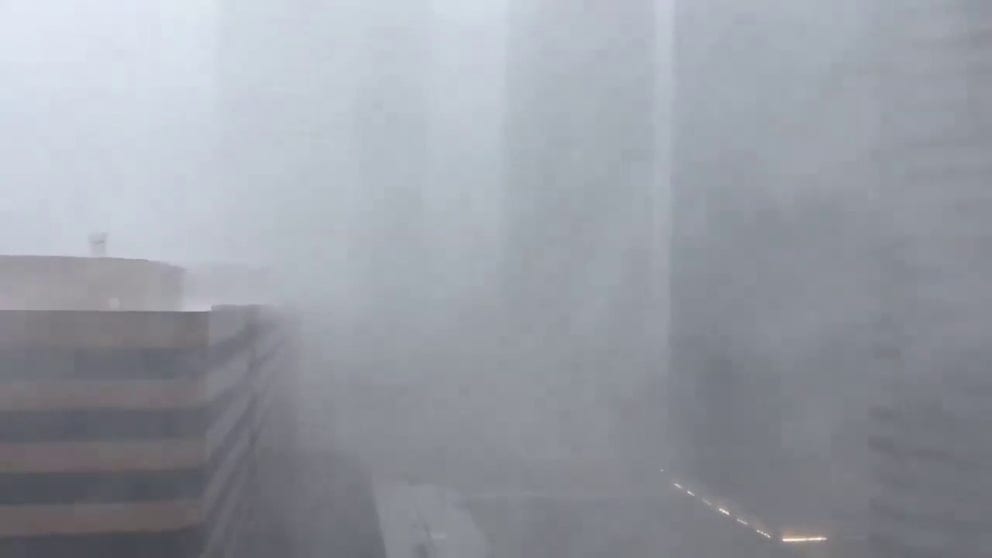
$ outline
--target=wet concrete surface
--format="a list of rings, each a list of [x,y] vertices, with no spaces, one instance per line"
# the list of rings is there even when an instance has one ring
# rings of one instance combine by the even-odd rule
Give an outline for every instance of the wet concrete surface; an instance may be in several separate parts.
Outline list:
[[[837,554],[824,547],[817,549],[794,549],[761,537],[672,490],[627,491],[622,493],[534,492],[461,492],[429,485],[374,478],[356,460],[336,453],[313,453],[291,461],[279,456],[272,456],[269,476],[262,474],[252,496],[262,502],[230,556],[241,558],[686,558],[810,558],[854,556],[850,553]]]
[[[468,499],[467,506],[492,543],[492,558],[787,558],[794,557],[788,550],[714,516],[711,512],[667,494],[637,497],[534,497],[500,499],[496,497]]]
[[[381,481],[377,483],[375,490],[380,522],[388,556],[392,558],[489,558],[490,550],[487,540],[469,512],[461,504],[457,494],[441,487]]]
[[[372,479],[358,462],[346,455],[328,452],[310,452],[290,459],[278,454],[260,456],[261,471],[252,495],[260,504],[238,537],[230,555],[239,558],[386,558],[387,554],[380,530]]]

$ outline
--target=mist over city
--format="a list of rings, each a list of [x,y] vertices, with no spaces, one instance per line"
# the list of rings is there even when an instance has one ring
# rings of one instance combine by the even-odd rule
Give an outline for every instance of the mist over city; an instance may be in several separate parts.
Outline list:
[[[992,555],[989,340],[992,98],[992,5],[980,0],[239,0],[49,0],[0,0],[0,556],[17,558],[158,557],[579,558],[979,558]]]

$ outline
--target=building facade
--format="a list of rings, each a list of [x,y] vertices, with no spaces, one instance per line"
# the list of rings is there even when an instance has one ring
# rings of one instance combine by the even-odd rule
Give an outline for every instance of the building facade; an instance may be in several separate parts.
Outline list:
[[[172,265],[144,260],[108,258],[56,257],[50,256],[0,256],[0,307],[11,309],[57,310],[179,310],[183,306],[184,270]]]
[[[872,503],[872,542],[877,557],[979,557],[992,555],[992,523],[987,510],[992,491],[988,473],[992,467],[992,448],[988,434],[992,418],[989,376],[987,372],[990,299],[986,282],[992,261],[986,248],[992,235],[988,185],[992,172],[987,150],[992,133],[992,7],[985,2],[878,2],[877,25],[880,60],[879,97],[886,100],[882,110],[881,181],[878,204],[884,209],[886,241],[878,250],[886,286],[879,323],[879,358],[886,370],[885,397],[874,410],[871,445],[876,486]]]
[[[520,352],[516,371],[538,400],[532,404],[549,415],[534,419],[547,437],[533,442],[533,455],[543,454],[549,459],[611,454],[606,438],[621,441],[633,431],[617,409],[636,407],[629,394],[646,392],[661,373],[658,318],[663,313],[658,285],[659,193],[656,145],[656,82],[659,70],[655,2],[642,0],[600,1],[582,3],[509,1],[506,90],[503,288],[507,322]],[[611,409],[612,416],[599,416],[598,409]]]
[[[430,176],[430,95],[432,59],[432,10],[427,1],[378,0],[364,3],[356,24],[360,29],[356,54],[356,85],[351,126],[359,191],[355,197],[350,266],[353,277],[351,293],[357,305],[351,318],[357,330],[349,342],[358,359],[353,365],[365,379],[404,381],[402,370],[424,366],[417,359],[422,333],[433,310],[428,298],[434,267],[427,237],[426,202]]]
[[[38,307],[0,308],[0,454],[0,553],[6,556],[91,557],[116,555],[181,558],[234,556],[232,543],[267,504],[252,496],[258,485],[279,482],[279,470],[257,468],[256,452],[278,450],[286,463],[294,454],[294,406],[295,328],[290,319],[268,307],[220,306],[198,311],[168,310],[125,306],[113,310],[55,309],[43,296]],[[97,287],[115,289],[107,280],[120,266],[118,262],[95,259],[91,266],[109,266],[95,277]],[[36,283],[36,296],[47,289],[57,293],[63,288],[50,280]],[[51,257],[51,270],[62,271],[65,260]]]
[[[674,59],[675,75],[671,279],[671,367],[668,397],[673,444],[671,467],[709,492],[755,515],[780,532],[835,533],[863,523],[865,511],[865,438],[871,379],[867,373],[874,306],[872,253],[862,246],[874,235],[870,199],[873,177],[870,155],[876,133],[868,68],[862,65],[867,16],[856,2],[741,3],[728,0],[676,2]]]

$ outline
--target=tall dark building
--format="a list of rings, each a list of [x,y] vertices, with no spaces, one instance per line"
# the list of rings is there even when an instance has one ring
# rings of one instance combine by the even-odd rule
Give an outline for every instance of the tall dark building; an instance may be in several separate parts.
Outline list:
[[[356,60],[357,86],[352,112],[354,145],[358,185],[355,226],[357,232],[351,259],[359,274],[358,282],[367,293],[362,297],[368,304],[365,314],[378,323],[377,330],[388,322],[407,331],[397,333],[404,339],[422,318],[422,292],[428,288],[430,263],[426,261],[424,200],[430,168],[429,131],[429,98],[431,79],[431,13],[429,1],[377,0],[363,3],[358,24],[360,28]]]
[[[862,41],[867,21],[856,2],[737,2],[733,0],[687,0],[676,3],[675,79],[671,279],[671,361],[669,403],[673,442],[672,465],[688,481],[761,520],[779,535],[795,532],[836,533],[858,524],[865,512],[863,467],[869,386],[863,369],[869,357],[872,310],[871,255],[861,247],[873,228],[868,202],[872,176],[868,157],[875,133]]]
[[[507,73],[506,168],[504,202],[504,293],[511,331],[530,352],[523,356],[529,384],[548,393],[540,397],[566,454],[609,452],[591,447],[608,437],[592,430],[608,422],[594,413],[597,408],[630,406],[630,387],[656,375],[662,366],[652,348],[659,346],[656,317],[660,315],[657,282],[658,199],[655,86],[660,70],[657,57],[655,1],[639,0],[576,2],[514,0],[509,3]],[[622,430],[612,433],[617,440],[626,435]]]
[[[989,145],[992,138],[992,4],[978,1],[879,2],[877,35],[882,49],[879,97],[883,99],[880,158],[882,170],[878,200],[887,233],[879,254],[886,286],[879,329],[882,336],[879,357],[887,366],[886,401],[875,410],[872,441],[877,488],[872,504],[872,533],[876,557],[912,557],[973,558],[992,556],[992,518],[990,514],[992,457],[992,377],[989,373],[989,274],[992,270],[992,254],[987,250],[992,236]]]

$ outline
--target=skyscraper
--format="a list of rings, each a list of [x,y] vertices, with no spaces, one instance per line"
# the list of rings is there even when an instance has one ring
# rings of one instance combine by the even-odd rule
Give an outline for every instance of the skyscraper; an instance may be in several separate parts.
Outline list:
[[[625,405],[624,395],[659,371],[657,318],[660,314],[657,287],[657,210],[655,84],[658,77],[655,2],[648,0],[575,2],[512,0],[509,7],[507,73],[506,168],[504,202],[504,292],[510,328],[525,353],[516,373],[524,373],[549,421],[564,454],[607,454],[604,434],[594,432],[610,422],[594,410]]]
[[[348,342],[358,359],[352,363],[351,372],[368,379],[406,382],[415,379],[409,373],[425,366],[418,359],[423,341],[418,334],[429,327],[431,278],[434,268],[427,246],[425,200],[430,168],[429,102],[431,71],[431,9],[427,1],[379,0],[363,3],[358,11],[355,71],[355,96],[349,110],[355,177],[351,222],[351,238],[346,271],[352,278],[350,290],[355,313],[349,318],[356,327]]]
[[[865,481],[857,474],[862,465],[867,407],[864,367],[872,304],[870,255],[860,247],[872,228],[867,193],[872,180],[868,158],[875,133],[861,53],[866,21],[856,2],[737,2],[733,0],[688,0],[676,3],[673,189],[671,381],[669,404],[674,442],[673,468],[716,496],[752,513],[782,532],[839,529],[835,523],[854,524],[864,505],[856,500]]]
[[[882,58],[879,97],[885,100],[882,111],[881,176],[878,204],[885,219],[886,242],[878,249],[886,286],[879,326],[879,358],[886,366],[886,401],[874,410],[872,445],[877,488],[872,503],[872,533],[876,557],[913,557],[970,558],[992,556],[992,517],[989,512],[992,489],[988,474],[992,468],[992,381],[988,372],[991,299],[988,284],[992,261],[988,248],[992,235],[989,146],[992,135],[992,4],[978,1],[880,2],[876,30]]]

